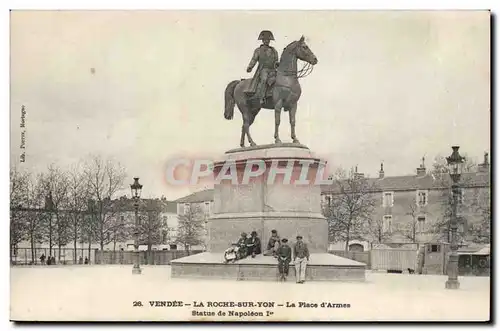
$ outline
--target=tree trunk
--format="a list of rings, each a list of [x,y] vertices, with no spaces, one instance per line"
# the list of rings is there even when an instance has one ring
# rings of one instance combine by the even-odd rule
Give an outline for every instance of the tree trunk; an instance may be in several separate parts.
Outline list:
[[[74,251],[73,256],[74,264],[77,264],[77,241],[75,238],[74,245]]]
[[[88,252],[88,257],[89,263],[90,265],[91,257],[91,245],[92,239],[90,235],[89,237]]]
[[[148,254],[147,260],[149,265],[152,265],[153,264],[152,259],[152,245],[150,241],[151,240],[148,240],[147,253],[148,251],[147,255]]]
[[[31,237],[31,244],[32,261],[34,261],[35,253],[36,255],[35,249],[34,234],[32,234]]]
[[[73,237],[74,235],[73,242],[74,251],[73,256],[73,263],[76,264],[77,264],[77,250],[78,232],[78,214],[77,214],[75,215],[74,216],[74,222],[73,227],[74,225],[74,230]]]
[[[49,257],[53,256],[52,255],[52,230],[53,232],[52,225],[52,215],[49,211]]]
[[[58,263],[60,263],[61,257],[61,252],[62,246],[60,243],[58,246]]]

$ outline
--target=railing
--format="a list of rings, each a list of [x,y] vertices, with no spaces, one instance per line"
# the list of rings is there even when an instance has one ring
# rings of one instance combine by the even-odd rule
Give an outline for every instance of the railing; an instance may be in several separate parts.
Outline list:
[[[75,255],[76,257],[76,264],[84,264],[87,257],[87,263],[91,264],[95,263],[94,254],[95,249],[91,249],[90,254],[88,248],[77,248],[76,250],[73,248],[52,248],[51,252],[49,252],[49,248],[37,248],[33,249],[24,247],[22,248],[18,248],[11,252],[11,263],[15,265],[36,265],[47,264],[48,256],[53,256],[55,259],[55,264],[75,264]],[[41,259],[42,255],[46,257],[43,263],[42,263]]]

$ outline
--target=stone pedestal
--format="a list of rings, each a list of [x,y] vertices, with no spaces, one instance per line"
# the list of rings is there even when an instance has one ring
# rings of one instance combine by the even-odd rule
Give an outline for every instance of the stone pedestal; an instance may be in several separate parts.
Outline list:
[[[265,246],[273,229],[277,230],[281,238],[288,238],[292,243],[297,235],[301,234],[312,252],[326,252],[328,244],[327,222],[321,212],[320,185],[315,185],[317,175],[321,177],[323,163],[312,155],[311,151],[302,145],[285,144],[264,146],[252,149],[238,149],[227,152],[224,158],[214,163],[214,176],[219,176],[237,173],[237,183],[230,179],[221,180],[214,188],[214,205],[213,216],[208,220],[209,238],[208,252],[223,252],[232,242],[236,242],[242,232],[256,231]],[[253,170],[254,174],[264,171],[261,175],[255,176],[248,174]],[[301,174],[309,183],[300,180]]]
[[[365,264],[336,256],[327,253],[328,241],[328,228],[326,218],[322,216],[320,182],[326,179],[325,162],[315,157],[307,147],[297,144],[279,144],[229,150],[221,159],[215,162],[213,170],[215,179],[213,215],[208,219],[208,252],[171,261],[172,269],[172,277],[189,277],[245,279],[275,279],[277,261],[272,257],[259,256],[254,259],[250,257],[229,265],[223,264],[223,252],[233,243],[237,242],[242,232],[249,234],[255,230],[262,241],[262,251],[266,249],[267,243],[273,229],[277,230],[281,238],[288,238],[291,247],[295,243],[297,235],[301,235],[309,248],[311,255],[307,279],[312,280],[365,280]]]

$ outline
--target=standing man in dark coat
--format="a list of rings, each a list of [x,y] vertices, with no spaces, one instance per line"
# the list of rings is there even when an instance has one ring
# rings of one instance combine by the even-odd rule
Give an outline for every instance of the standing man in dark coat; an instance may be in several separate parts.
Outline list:
[[[297,283],[304,283],[305,281],[306,268],[310,257],[309,251],[306,243],[304,243],[302,239],[303,239],[301,235],[296,236],[297,241],[293,250],[293,257],[295,265],[296,275],[296,279]]]
[[[249,88],[245,92],[249,95],[255,94],[255,99],[259,100],[261,105],[265,102],[265,98],[267,86],[267,82],[270,75],[275,73],[279,64],[278,53],[274,47],[270,46],[270,41],[275,39],[272,32],[268,30],[263,30],[259,35],[258,40],[262,40],[262,43],[259,48],[255,49],[251,60],[247,68],[247,72],[251,72],[257,62],[259,63]]]
[[[280,276],[279,280],[282,281],[286,281],[289,271],[289,263],[291,262],[292,256],[292,251],[291,247],[287,244],[288,240],[284,238],[280,241],[282,242],[277,252],[278,262],[278,269]]]

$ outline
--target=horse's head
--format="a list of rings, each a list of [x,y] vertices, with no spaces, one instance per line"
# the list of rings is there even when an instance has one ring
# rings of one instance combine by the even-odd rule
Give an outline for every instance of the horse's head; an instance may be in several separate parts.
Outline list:
[[[315,65],[319,62],[317,58],[308,46],[304,40],[304,36],[302,36],[299,41],[296,41],[295,49],[295,53],[298,59],[309,63],[313,65]]]

